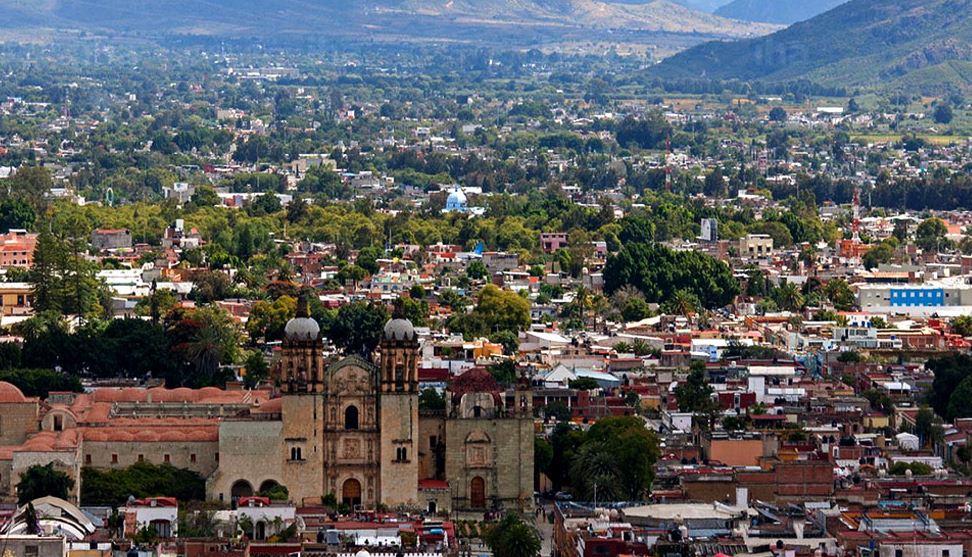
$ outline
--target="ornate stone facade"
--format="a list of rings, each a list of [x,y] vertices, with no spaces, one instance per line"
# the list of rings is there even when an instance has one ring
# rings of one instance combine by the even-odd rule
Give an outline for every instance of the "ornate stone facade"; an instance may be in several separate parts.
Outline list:
[[[301,302],[297,317],[288,324],[280,364],[275,371],[282,393],[277,419],[281,423],[278,443],[274,444],[267,436],[265,421],[272,412],[254,416],[254,450],[259,456],[223,444],[223,440],[246,443],[247,417],[229,421],[220,434],[222,461],[209,486],[212,498],[233,497],[233,485],[256,486],[269,479],[286,484],[295,503],[318,504],[328,493],[349,506],[402,508],[444,511],[455,505],[462,509],[528,508],[532,505],[534,431],[530,388],[524,384],[514,392],[511,402],[486,370],[474,369],[457,378],[447,396],[449,401],[446,413],[419,414],[419,342],[411,322],[394,318],[384,328],[377,364],[353,355],[328,366],[324,360],[318,325],[308,316],[306,302]],[[255,457],[262,461],[254,468],[247,463]],[[266,453],[277,450],[276,460]]]
[[[26,398],[15,387],[0,382],[0,499],[11,496],[20,474],[30,465],[52,463],[79,480],[81,467],[122,468],[138,462],[166,463],[195,471],[206,477],[209,498],[226,501],[284,484],[297,504],[320,504],[322,497],[332,493],[338,501],[367,508],[382,506],[442,512],[457,509],[482,511],[532,506],[534,429],[529,386],[525,382],[510,393],[501,388],[485,369],[475,368],[454,379],[446,394],[446,411],[419,412],[419,341],[410,322],[397,319],[386,324],[376,364],[354,355],[329,364],[324,358],[319,328],[302,300],[297,317],[289,323],[280,361],[274,372],[281,392],[207,389],[102,389],[93,393],[52,395],[42,412],[40,400]]]

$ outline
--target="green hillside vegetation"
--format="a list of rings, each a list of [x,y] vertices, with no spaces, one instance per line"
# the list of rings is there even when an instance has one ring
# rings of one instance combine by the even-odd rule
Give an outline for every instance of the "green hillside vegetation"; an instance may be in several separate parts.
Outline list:
[[[698,78],[777,82],[798,79],[807,79],[819,84],[877,88],[918,87],[929,93],[953,89],[968,89],[972,84],[969,66],[972,61],[972,0],[854,0],[816,17],[765,37],[735,42],[710,42],[691,49],[665,60],[655,70],[659,76],[671,78]]]

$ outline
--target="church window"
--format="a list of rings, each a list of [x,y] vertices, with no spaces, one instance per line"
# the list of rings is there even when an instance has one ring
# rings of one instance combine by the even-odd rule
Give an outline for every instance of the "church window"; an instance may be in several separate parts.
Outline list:
[[[401,447],[396,449],[396,462],[403,463],[408,461],[408,455],[407,448]]]
[[[302,457],[302,449],[299,447],[291,447],[290,460],[293,461],[299,461],[303,460]]]
[[[345,430],[355,430],[359,429],[359,412],[356,406],[349,406],[345,411]]]

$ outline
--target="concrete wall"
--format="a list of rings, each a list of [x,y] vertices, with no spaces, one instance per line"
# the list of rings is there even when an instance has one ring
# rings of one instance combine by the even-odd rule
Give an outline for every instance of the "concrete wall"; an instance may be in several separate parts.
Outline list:
[[[381,442],[380,470],[381,502],[392,508],[402,505],[414,506],[418,504],[417,482],[419,477],[419,439],[418,395],[414,393],[383,393],[380,400]],[[405,451],[406,459],[400,459],[398,454]]]
[[[264,482],[273,481],[291,488],[284,480],[282,469],[284,458],[283,439],[282,435],[283,423],[279,420],[230,420],[221,423],[219,433],[219,448],[220,460],[218,468],[207,483],[207,497],[228,502],[231,498],[231,491],[234,481],[243,480],[249,482],[254,492],[258,491]]]
[[[323,493],[327,493],[324,487],[324,447],[323,432],[321,426],[324,396],[319,394],[301,394],[283,396],[282,413],[283,418],[279,459],[284,483],[290,491],[291,499],[298,503],[306,499],[319,499]],[[295,448],[301,448],[302,460],[291,460],[291,451]]]
[[[149,442],[139,441],[86,441],[83,445],[83,460],[84,466],[107,469],[120,469],[125,468],[142,460],[157,465],[166,463],[167,454],[169,459],[168,463],[175,467],[188,469],[196,472],[206,478],[217,469],[217,454],[220,450],[218,441]]]
[[[39,406],[37,402],[28,402],[24,403],[0,403],[0,446],[7,445],[18,445],[23,443],[29,434],[37,432],[39,425]]]

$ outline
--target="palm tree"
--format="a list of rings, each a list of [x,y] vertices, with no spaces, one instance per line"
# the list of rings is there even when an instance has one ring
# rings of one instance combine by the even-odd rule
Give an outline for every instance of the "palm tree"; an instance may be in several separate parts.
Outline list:
[[[492,550],[495,557],[536,557],[540,553],[542,546],[540,538],[535,528],[527,524],[518,514],[509,513],[499,523],[489,529],[483,537],[485,542]]]
[[[585,324],[587,323],[587,311],[593,307],[592,298],[588,289],[582,285],[581,285],[576,288],[573,303],[580,315],[581,322]]]
[[[587,499],[593,499],[596,490],[597,499],[603,501],[617,500],[621,497],[619,492],[622,488],[621,473],[614,455],[600,443],[588,443],[583,445],[576,455],[571,466],[570,471],[573,486],[579,491],[579,495]]]
[[[803,307],[804,302],[804,298],[795,284],[789,282],[785,282],[778,287],[774,293],[775,300],[782,310],[797,311]]]
[[[668,306],[674,315],[689,316],[695,313],[696,309],[697,300],[690,292],[683,290],[678,290],[673,294],[672,298],[669,302]]]

